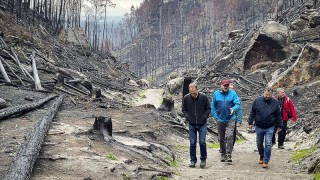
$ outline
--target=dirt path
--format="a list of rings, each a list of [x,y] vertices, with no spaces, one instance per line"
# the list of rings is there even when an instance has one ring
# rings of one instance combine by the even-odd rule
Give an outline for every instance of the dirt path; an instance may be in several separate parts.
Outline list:
[[[134,106],[140,106],[149,104],[154,105],[154,106],[156,109],[159,108],[162,102],[162,95],[164,91],[163,89],[149,89],[142,91],[138,94],[140,94],[140,97],[137,98],[134,103]]]
[[[283,150],[278,149],[276,145],[272,149],[272,153],[271,160],[269,164],[269,169],[264,169],[258,164],[258,160],[259,156],[257,151],[255,138],[255,134],[250,134],[246,133],[244,128],[241,128],[240,131],[244,136],[248,140],[246,141],[235,145],[233,156],[233,160],[232,164],[224,163],[219,161],[220,156],[218,147],[217,149],[208,148],[207,168],[203,169],[199,168],[199,162],[197,163],[197,167],[193,169],[186,166],[189,164],[189,155],[187,147],[180,153],[181,159],[183,159],[179,166],[177,174],[179,175],[172,178],[178,180],[186,179],[190,179],[194,180],[201,179],[227,179],[234,180],[232,179],[241,180],[251,180],[264,179],[277,180],[296,179],[303,180],[312,179],[312,177],[306,174],[301,174],[293,169],[292,164],[290,161],[291,154],[291,150],[295,143],[293,142],[286,142],[285,147],[287,148]],[[199,157],[199,148],[197,151],[198,159]]]

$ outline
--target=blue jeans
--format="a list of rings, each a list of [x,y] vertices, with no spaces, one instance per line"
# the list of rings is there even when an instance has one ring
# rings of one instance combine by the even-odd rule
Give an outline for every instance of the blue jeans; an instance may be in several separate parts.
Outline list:
[[[270,127],[266,129],[263,129],[256,126],[256,138],[258,150],[261,157],[263,157],[264,162],[268,163],[270,159],[271,155],[272,142],[272,138],[274,130],[274,126]],[[265,139],[265,146],[263,146],[263,143]]]
[[[206,139],[207,128],[207,124],[201,125],[190,125],[189,123],[189,131],[190,149],[190,160],[196,163],[197,161],[196,152],[197,136],[197,132],[199,133],[199,137],[200,153],[200,159],[201,161],[205,161],[207,158]]]

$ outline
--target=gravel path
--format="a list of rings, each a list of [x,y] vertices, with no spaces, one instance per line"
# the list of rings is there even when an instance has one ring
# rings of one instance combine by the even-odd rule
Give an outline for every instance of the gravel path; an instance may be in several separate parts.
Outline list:
[[[268,169],[263,169],[258,163],[259,156],[256,147],[255,134],[250,134],[246,133],[244,128],[240,128],[240,132],[244,135],[247,141],[235,145],[233,155],[233,163],[224,163],[219,161],[220,156],[219,149],[214,149],[208,148],[208,156],[206,169],[201,169],[198,162],[194,169],[188,167],[189,161],[189,153],[187,149],[182,153],[180,159],[183,159],[179,166],[177,174],[173,179],[188,179],[193,180],[204,179],[243,180],[258,180],[262,179],[271,180],[285,180],[290,179],[309,180],[313,178],[306,174],[302,174],[294,170],[291,161],[290,163],[291,151],[295,143],[293,142],[285,142],[285,149],[281,150],[274,146],[272,149],[272,154]],[[196,153],[199,157],[199,148]]]

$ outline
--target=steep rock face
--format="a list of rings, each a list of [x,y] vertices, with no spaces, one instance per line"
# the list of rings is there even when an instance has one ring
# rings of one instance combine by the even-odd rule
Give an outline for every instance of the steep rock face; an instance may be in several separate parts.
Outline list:
[[[291,65],[293,67],[288,69],[286,75],[281,78],[278,82],[273,85],[275,86],[290,87],[303,83],[309,82],[313,78],[320,75],[320,43],[314,43],[306,45],[300,57],[295,64]]]
[[[81,28],[69,28],[62,30],[60,34],[59,35],[59,39],[63,42],[67,44],[69,44],[75,47],[77,47],[77,51],[84,54],[88,56],[90,53],[90,42],[89,42],[83,29]]]
[[[288,46],[290,41],[289,31],[288,27],[278,23],[274,21],[269,21],[261,30],[261,31],[251,48],[247,53],[245,57],[244,64],[244,69],[250,69],[254,65],[258,63],[266,61],[279,62],[288,58],[290,54],[288,50]]]

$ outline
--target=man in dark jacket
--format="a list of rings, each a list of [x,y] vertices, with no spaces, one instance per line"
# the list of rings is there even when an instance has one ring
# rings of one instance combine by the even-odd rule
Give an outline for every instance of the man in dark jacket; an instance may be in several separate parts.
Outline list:
[[[248,121],[250,127],[251,129],[253,125],[253,121],[255,121],[256,136],[257,145],[260,157],[259,164],[262,164],[262,168],[268,168],[268,164],[270,160],[272,143],[272,138],[274,130],[275,124],[276,122],[279,128],[276,130],[279,131],[282,127],[282,123],[279,103],[276,99],[272,98],[272,88],[268,87],[264,89],[264,95],[259,97],[254,100]],[[265,138],[265,146],[262,145]]]
[[[189,167],[195,167],[196,161],[197,163],[196,150],[197,136],[197,132],[199,133],[199,137],[200,153],[201,154],[200,159],[201,160],[200,167],[205,169],[206,164],[207,154],[206,143],[207,123],[207,119],[209,115],[211,109],[210,108],[209,101],[207,97],[204,93],[198,92],[197,86],[194,82],[189,85],[189,94],[185,95],[183,99],[182,111],[184,115],[189,123],[189,128],[190,150],[190,156],[191,162]]]

